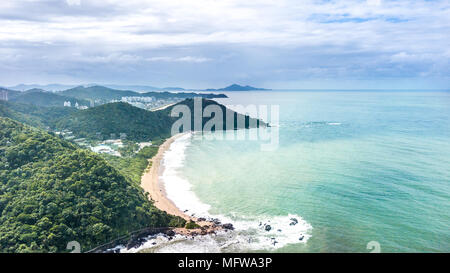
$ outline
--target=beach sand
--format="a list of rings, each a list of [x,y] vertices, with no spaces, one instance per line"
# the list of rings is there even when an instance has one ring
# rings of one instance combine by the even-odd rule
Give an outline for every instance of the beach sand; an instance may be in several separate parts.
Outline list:
[[[141,186],[149,195],[155,206],[159,209],[167,212],[172,215],[179,216],[187,220],[193,220],[193,218],[187,215],[177,208],[175,204],[171,200],[167,198],[163,183],[159,181],[159,177],[163,169],[161,162],[164,156],[164,153],[169,149],[171,144],[179,137],[183,134],[178,134],[168,139],[160,146],[158,151],[156,155],[148,161],[151,165],[150,169],[143,174],[141,181]]]
[[[196,218],[186,214],[182,211],[167,197],[163,182],[158,178],[164,169],[161,163],[165,152],[169,149],[171,144],[178,138],[184,134],[178,134],[168,139],[160,146],[157,154],[153,158],[149,160],[149,164],[151,164],[150,169],[143,174],[141,181],[141,186],[145,191],[149,193],[149,197],[157,208],[166,212],[169,214],[181,217],[188,221],[192,220],[202,227],[199,229],[193,229],[177,228],[173,230],[180,234],[187,235],[211,233],[223,228],[219,225],[217,225],[210,221],[200,221]]]

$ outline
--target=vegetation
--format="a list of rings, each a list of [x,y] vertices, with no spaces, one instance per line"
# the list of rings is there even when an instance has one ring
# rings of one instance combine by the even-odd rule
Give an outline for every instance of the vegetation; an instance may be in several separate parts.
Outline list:
[[[164,113],[159,111],[153,112],[138,108],[126,103],[120,102],[116,103],[110,103],[80,111],[75,112],[62,118],[56,123],[56,127],[60,129],[66,129],[70,130],[78,137],[108,139],[111,134],[119,135],[120,134],[126,134],[126,139],[138,142],[148,141],[155,138],[165,138],[169,136],[173,119]]]
[[[149,159],[156,155],[159,147],[160,146],[154,145],[145,147],[136,154],[132,156],[128,157],[119,157],[106,154],[101,155],[117,170],[123,175],[133,181],[136,185],[140,184],[142,174],[149,165]]]
[[[22,94],[11,99],[12,103],[13,102],[36,105],[46,107],[63,107],[65,102],[70,102],[73,108],[77,102],[79,106],[89,106],[90,104],[88,100],[78,99],[66,96],[60,95],[55,93],[42,91],[30,90],[31,91],[22,92]]]
[[[66,129],[72,132],[78,138],[87,138],[91,140],[102,140],[109,139],[112,134],[118,135],[122,134],[126,134],[126,139],[135,142],[140,142],[166,138],[170,136],[172,124],[177,118],[169,117],[174,105],[163,110],[153,112],[138,108],[124,102],[110,103],[106,104],[84,110],[79,110],[67,107],[44,107],[0,101],[0,116],[8,117],[33,126],[45,129],[62,130]],[[257,126],[265,126],[266,124],[246,116],[233,112],[234,120],[234,128],[225,128],[226,123],[225,114],[223,118],[224,126],[221,130],[228,129],[250,128]],[[213,104],[218,105],[224,114],[226,111],[226,107],[214,101],[203,99],[202,104],[203,108]],[[176,105],[187,105],[193,114],[194,104],[194,99],[186,99]],[[127,146],[122,152],[126,155],[130,155],[132,146]],[[244,117],[245,121],[245,126],[238,126],[237,120]],[[191,124],[191,128],[194,129],[194,120],[192,114]],[[205,124],[210,118],[204,117],[202,123]]]
[[[200,228],[200,226],[193,221],[192,220],[190,221],[187,223],[186,222],[185,228],[189,229],[193,229]]]
[[[61,118],[79,110],[74,108],[64,107],[40,107],[35,105],[15,103],[7,101],[0,101],[0,117],[7,117],[21,122],[29,125],[43,129],[54,128],[57,120],[61,119]]]
[[[40,130],[29,127],[7,118],[0,118],[0,252],[59,252],[66,251],[66,243],[74,240],[80,242],[83,251],[131,231],[145,227],[157,227],[184,222],[157,209],[151,204],[138,186],[133,182],[132,175],[123,175],[124,170],[117,171],[101,157],[86,150],[78,149],[75,145]],[[149,156],[153,151],[147,149],[141,153],[142,157]]]
[[[118,151],[122,157],[127,157],[134,156],[134,155],[139,149],[139,145],[135,142],[127,140],[123,140],[123,142],[124,146],[118,148]]]
[[[223,115],[223,128],[213,128],[213,130],[229,130],[255,128],[262,126],[267,126],[267,124],[257,119],[252,118],[247,115],[243,115],[233,111],[231,111],[234,118],[234,126],[231,128],[227,128],[226,116],[226,112],[229,111],[225,106],[216,102],[212,100],[202,99],[202,107],[203,111],[207,106],[214,105],[219,106]],[[189,108],[192,113],[194,113],[194,99],[187,99],[175,105],[162,110],[163,116],[169,116],[173,108],[179,105],[185,105]],[[211,117],[202,117],[202,126],[204,126],[208,121],[212,119]],[[191,117],[191,129],[194,129],[194,115],[192,114]],[[239,124],[238,120],[244,120],[244,124]]]
[[[20,95],[23,92],[8,89],[1,87],[0,88],[0,96],[2,99],[2,96],[1,95],[6,94],[6,95],[8,99],[12,99]]]
[[[123,103],[111,103],[83,110],[65,107],[41,107],[33,105],[0,101],[0,252],[65,252],[68,241],[79,241],[84,251],[137,229],[148,227],[173,226],[185,226],[186,222],[182,218],[169,215],[157,209],[148,199],[139,185],[142,173],[148,167],[148,160],[157,153],[158,145],[170,134],[171,126],[176,119],[169,115],[174,106],[159,111],[151,112]],[[107,155],[98,155],[82,149],[60,137],[20,123],[12,119],[40,128],[60,130],[67,129],[73,132],[76,137],[85,137],[89,139],[107,139],[112,134],[126,134],[125,147],[120,151],[124,157],[118,157]],[[216,128],[220,129],[237,129],[237,118],[245,118],[245,123],[242,128],[251,128],[253,119],[233,112],[235,123],[233,128]],[[135,153],[137,149],[135,142],[150,141],[154,144]],[[218,105],[225,114],[226,107],[214,101],[202,99],[203,108],[209,105]],[[187,105],[193,113],[194,99],[188,99],[178,104]],[[190,228],[198,227],[194,222],[190,222],[185,227]],[[205,124],[211,118],[204,118],[201,123]],[[258,127],[262,122],[255,120]]]

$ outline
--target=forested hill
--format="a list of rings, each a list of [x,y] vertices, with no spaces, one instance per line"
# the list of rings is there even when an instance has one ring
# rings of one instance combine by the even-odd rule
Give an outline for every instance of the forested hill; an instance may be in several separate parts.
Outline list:
[[[147,141],[156,138],[165,138],[170,136],[170,131],[173,119],[168,116],[164,112],[158,111],[153,112],[138,108],[127,103],[120,102],[116,103],[110,103],[80,111],[77,111],[59,120],[56,124],[57,129],[67,129],[73,132],[78,137],[85,137],[95,139],[108,139],[112,133],[117,136],[125,132],[127,139],[137,141]]]
[[[202,110],[203,112],[207,106],[214,105],[220,107],[222,114],[222,118],[223,128],[212,128],[215,130],[225,130],[246,129],[253,128],[264,127],[268,126],[268,124],[258,119],[252,118],[247,115],[244,115],[231,110],[227,109],[224,105],[220,104],[213,100],[202,99]],[[190,110],[192,114],[191,117],[191,129],[194,130],[194,99],[187,99],[177,104],[160,111],[164,112],[164,116],[168,116],[174,107],[178,105],[186,105]],[[230,128],[227,127],[227,120],[226,111],[230,111],[234,118],[234,126]],[[211,117],[202,117],[202,127],[215,116]],[[244,122],[242,125],[238,120],[243,120]]]
[[[237,84],[233,84],[224,88],[214,89],[206,89],[206,91],[250,91],[265,90],[269,90],[271,89],[258,88],[250,86],[249,85],[243,86]]]
[[[65,252],[68,241],[79,241],[83,251],[103,243],[129,231],[152,226],[168,226],[175,218],[155,208],[146,198],[139,186],[123,176],[99,156],[88,151],[79,149],[72,144],[43,131],[22,124],[7,118],[0,118],[0,252]]]
[[[59,95],[54,93],[42,91],[37,91],[29,90],[31,91],[23,92],[17,96],[11,99],[11,101],[19,103],[30,104],[39,106],[50,107],[63,107],[65,102],[70,102],[73,107],[77,103],[81,106],[89,106],[90,102],[86,100],[74,98],[66,96]]]
[[[29,125],[43,129],[53,128],[57,120],[71,113],[80,111],[72,107],[43,107],[27,104],[23,104],[6,101],[0,101],[0,117],[7,117],[21,122]]]
[[[169,107],[163,110],[155,111],[149,111],[138,108],[126,103],[120,102],[116,103],[110,103],[80,111],[77,111],[63,117],[57,121],[55,125],[59,130],[66,129],[72,131],[75,136],[80,137],[85,137],[93,139],[108,139],[112,133],[118,136],[124,133],[128,140],[137,141],[146,141],[170,137],[172,125],[178,118],[171,117],[170,113],[174,106]],[[267,125],[262,122],[234,112],[235,126],[232,128],[214,128],[218,130],[245,128],[249,128]],[[224,114],[224,126],[225,120],[226,107],[212,100],[202,99],[202,103],[203,109],[209,105],[218,105],[222,110]],[[184,105],[188,106],[192,114],[194,113],[194,99],[186,99],[176,105]],[[237,118],[244,118],[245,122],[245,126],[238,126]],[[203,125],[212,118],[205,118],[203,120]],[[194,130],[193,115],[191,129]]]
[[[6,88],[0,87],[0,100],[5,100],[14,98],[22,93],[23,92],[8,89]]]

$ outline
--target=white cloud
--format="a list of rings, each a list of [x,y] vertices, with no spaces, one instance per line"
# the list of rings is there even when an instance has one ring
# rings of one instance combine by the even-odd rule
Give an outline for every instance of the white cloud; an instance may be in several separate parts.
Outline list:
[[[38,56],[48,56],[48,70],[55,63],[54,71],[60,71],[60,63],[65,62],[140,64],[156,65],[163,62],[167,65],[183,63],[195,65],[201,63],[205,66],[219,63],[232,74],[238,69],[249,69],[251,63],[255,63],[254,69],[263,69],[276,65],[276,69],[287,71],[301,71],[291,77],[298,77],[302,72],[320,75],[340,70],[336,67],[346,67],[345,73],[358,73],[365,68],[369,73],[384,70],[379,67],[381,58],[391,64],[405,62],[412,64],[439,61],[441,68],[450,58],[448,52],[450,37],[445,34],[450,32],[450,3],[446,1],[399,1],[365,0],[334,1],[260,0],[249,1],[231,0],[218,1],[210,0],[185,1],[181,0],[92,0],[88,1],[72,0],[63,1],[53,0],[5,0],[0,2],[0,48],[9,51],[7,60],[13,65],[12,56],[22,56],[30,61],[22,64],[27,65]],[[248,60],[247,66],[236,64],[236,58]],[[254,71],[264,79],[269,72]],[[252,75],[247,71],[236,71],[236,74]]]
[[[380,6],[382,2],[381,0],[367,0],[367,4],[370,6]]]
[[[81,0],[66,0],[67,4],[70,6],[79,6],[81,4]]]
[[[146,61],[153,62],[162,62],[160,61],[167,62],[177,62],[196,63],[201,63],[210,61],[213,59],[201,57],[186,56],[182,57],[169,57],[165,56],[167,57],[150,57],[146,59]]]

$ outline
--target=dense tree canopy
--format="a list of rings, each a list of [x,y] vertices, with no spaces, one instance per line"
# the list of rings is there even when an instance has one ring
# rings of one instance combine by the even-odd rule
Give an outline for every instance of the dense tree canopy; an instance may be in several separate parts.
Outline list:
[[[120,134],[126,134],[127,140],[140,141],[147,141],[156,138],[164,138],[170,136],[170,130],[173,119],[166,115],[160,111],[151,112],[140,108],[135,107],[127,103],[119,102],[115,103],[110,103],[80,111],[75,112],[70,115],[64,117],[56,123],[56,127],[60,129],[66,129],[71,130],[77,137],[85,137],[93,139],[99,138],[104,139],[109,139],[111,134],[115,134],[118,138]]]
[[[89,106],[90,102],[87,100],[79,99],[61,95],[54,93],[50,92],[38,91],[28,91],[26,92],[21,92],[20,95],[13,98],[12,99],[13,102],[29,104],[46,107],[63,107],[65,102],[70,102],[72,107],[77,103],[81,106]]]
[[[0,252],[42,252],[65,251],[67,243],[71,241],[79,241],[83,251],[130,231],[145,227],[168,226],[174,217],[156,209],[148,200],[138,185],[109,165],[103,158],[86,150],[82,150],[70,143],[42,131],[26,126],[7,118],[0,118]]]

